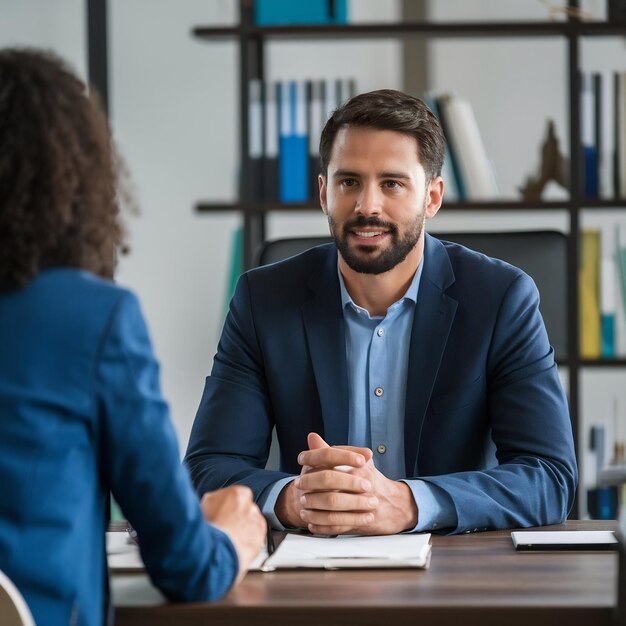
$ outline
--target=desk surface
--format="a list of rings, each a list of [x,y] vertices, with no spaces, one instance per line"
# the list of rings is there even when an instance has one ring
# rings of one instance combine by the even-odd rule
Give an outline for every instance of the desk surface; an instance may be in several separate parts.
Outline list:
[[[617,552],[515,552],[508,530],[454,536],[432,536],[432,560],[429,570],[293,571],[248,574],[242,583],[222,600],[212,604],[166,605],[144,575],[114,575],[112,587],[116,610],[116,626],[161,626],[174,624],[185,626],[200,624],[237,626],[247,624],[258,626],[342,626],[407,625],[468,626],[494,624],[512,626],[580,626],[609,625],[616,600]],[[615,522],[571,522],[546,529],[615,529]]]

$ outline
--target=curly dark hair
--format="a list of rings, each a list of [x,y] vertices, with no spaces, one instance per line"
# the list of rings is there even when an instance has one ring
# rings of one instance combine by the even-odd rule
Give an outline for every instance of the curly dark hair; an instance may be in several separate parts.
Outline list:
[[[426,173],[428,182],[440,174],[443,165],[445,146],[445,138],[439,121],[423,100],[396,90],[383,89],[356,95],[332,113],[321,134],[319,150],[321,173],[326,176],[334,140],[340,128],[352,126],[394,131],[412,136],[416,139],[421,163]]]
[[[16,48],[0,50],[0,289],[22,288],[43,269],[60,266],[81,268],[103,277],[112,278],[118,250],[123,247],[124,233],[119,220],[118,163],[106,117],[93,90],[89,94],[86,87],[62,60],[50,52]]]

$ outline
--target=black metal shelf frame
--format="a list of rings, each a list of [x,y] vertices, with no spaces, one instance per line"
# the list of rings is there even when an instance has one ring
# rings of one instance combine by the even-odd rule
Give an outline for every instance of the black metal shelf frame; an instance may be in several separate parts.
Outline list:
[[[624,35],[626,30],[623,26],[602,22],[557,21],[551,22],[507,22],[434,22],[372,23],[333,25],[256,26],[248,24],[230,27],[211,27],[199,26],[192,29],[193,37],[210,39],[246,36],[277,40],[325,39],[368,38],[396,38],[406,36],[422,35],[430,37],[508,37],[595,36]]]
[[[308,211],[320,209],[315,203],[281,205],[256,202],[245,184],[249,167],[247,156],[248,132],[248,85],[251,78],[264,79],[264,46],[268,41],[399,38],[411,37],[506,38],[564,37],[567,45],[566,74],[569,108],[570,181],[581,181],[582,161],[579,150],[580,142],[580,42],[583,37],[626,36],[626,26],[600,22],[582,22],[570,16],[567,20],[551,22],[463,22],[432,23],[424,22],[329,25],[278,26],[260,27],[253,24],[253,0],[240,0],[240,22],[238,26],[220,28],[200,26],[193,28],[192,35],[207,42],[227,38],[238,39],[240,56],[240,148],[242,171],[238,202],[204,202],[196,205],[196,211],[203,213],[238,210],[244,218],[244,267],[251,268],[257,247],[265,239],[265,217],[268,212]],[[567,258],[568,357],[558,363],[569,368],[569,401],[574,439],[578,450],[579,432],[579,381],[582,368],[611,367],[626,367],[626,359],[604,360],[584,360],[579,357],[578,267],[579,263],[579,234],[581,212],[588,209],[625,210],[626,200],[601,200],[584,198],[580,185],[573,185],[567,201],[526,203],[515,200],[502,200],[486,202],[452,202],[443,204],[446,211],[565,211],[569,217],[569,232]],[[568,0],[569,9],[578,9],[579,0]]]
[[[572,206],[571,201],[550,201],[527,203],[517,200],[503,200],[479,202],[444,202],[441,210],[461,212],[493,211],[522,212],[533,211],[537,212],[550,211],[562,211],[566,212],[592,210],[626,210],[626,200],[588,200],[582,200],[582,206]],[[238,211],[242,213],[260,213],[306,211],[317,212],[321,210],[317,201],[312,201],[308,203],[299,203],[243,202],[225,202],[203,202],[196,205],[195,210],[201,213]]]

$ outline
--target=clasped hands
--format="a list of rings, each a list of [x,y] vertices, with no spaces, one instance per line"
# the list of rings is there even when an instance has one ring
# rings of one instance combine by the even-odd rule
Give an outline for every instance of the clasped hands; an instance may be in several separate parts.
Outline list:
[[[418,512],[411,490],[406,483],[387,479],[374,465],[371,449],[348,446],[329,446],[317,433],[310,433],[307,439],[309,450],[301,452],[298,457],[298,462],[302,467],[300,476],[283,488],[277,500],[275,511],[282,525],[299,528],[307,528],[311,533],[332,535],[343,534],[370,535],[393,534],[413,528],[417,524]]]

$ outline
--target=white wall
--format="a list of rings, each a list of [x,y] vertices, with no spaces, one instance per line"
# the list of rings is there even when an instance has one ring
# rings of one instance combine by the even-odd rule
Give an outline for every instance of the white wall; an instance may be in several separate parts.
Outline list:
[[[52,3],[48,0],[0,0],[0,46],[32,46],[51,49],[69,62],[83,80],[87,72],[87,64],[85,30],[85,0],[56,0]]]
[[[237,165],[237,98],[235,81],[237,58],[234,42],[207,45],[189,35],[193,25],[233,22],[233,2],[195,0],[148,2],[144,0],[110,0],[110,67],[111,113],[116,137],[131,171],[142,213],[138,219],[129,219],[132,254],[121,262],[117,279],[135,290],[140,296],[162,367],[162,384],[184,449],[211,362],[222,321],[231,232],[239,222],[235,214],[199,215],[192,210],[197,200],[235,200]]]

